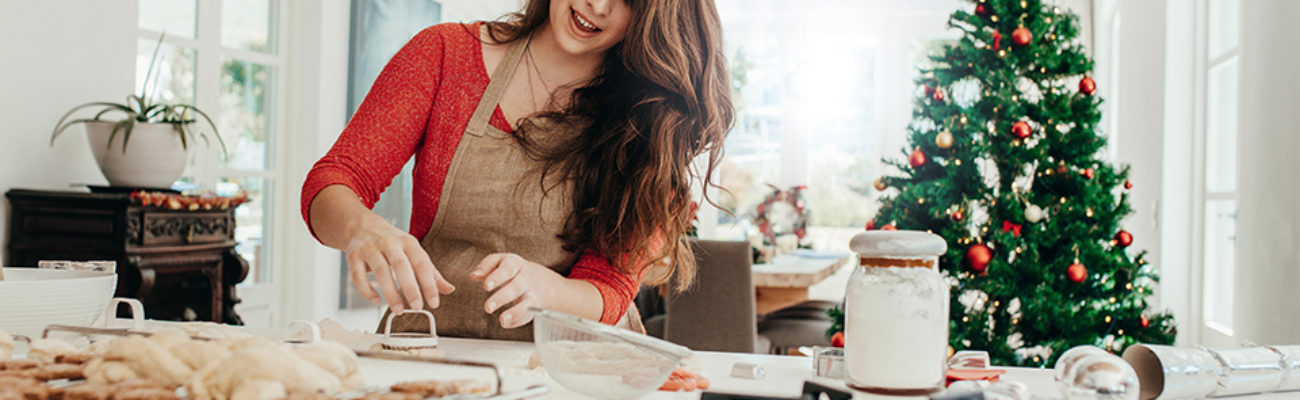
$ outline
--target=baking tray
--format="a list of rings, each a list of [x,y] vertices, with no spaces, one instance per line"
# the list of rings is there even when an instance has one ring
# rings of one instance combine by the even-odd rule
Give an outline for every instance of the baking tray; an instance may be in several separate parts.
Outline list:
[[[382,360],[425,363],[438,365],[480,368],[491,370],[495,379],[493,394],[455,395],[427,399],[452,400],[470,399],[487,400],[516,400],[536,397],[549,393],[549,387],[545,385],[536,385],[512,392],[504,392],[503,387],[503,376],[500,367],[491,363],[442,357],[428,357],[397,353],[354,350],[358,357]],[[42,334],[42,338],[48,338],[52,332],[62,332],[86,335],[129,336],[151,336],[153,332],[122,328],[102,328],[55,324],[46,326]],[[364,387],[357,390],[335,394],[330,397],[345,399],[357,398],[366,394],[385,392],[386,388]],[[195,340],[212,340],[209,338],[191,336]]]

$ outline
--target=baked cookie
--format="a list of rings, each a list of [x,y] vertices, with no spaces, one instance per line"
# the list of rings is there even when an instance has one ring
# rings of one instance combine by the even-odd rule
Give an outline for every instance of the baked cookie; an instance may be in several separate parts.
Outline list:
[[[412,393],[391,392],[386,393],[368,393],[357,399],[360,400],[420,400],[424,399],[420,395]]]
[[[122,390],[115,388],[110,400],[179,400],[179,396],[177,396],[174,390],[169,390],[157,388],[134,388]]]
[[[0,361],[0,371],[22,370],[36,368],[45,365],[45,362],[39,360],[29,359],[15,359],[11,360],[6,360]]]
[[[36,373],[34,378],[43,381],[48,381],[62,379],[75,380],[84,378],[81,365],[69,364],[50,364],[45,366],[35,369]]]
[[[410,393],[426,397],[439,397],[462,394],[479,394],[488,393],[492,390],[491,386],[484,382],[471,379],[462,379],[460,380],[432,380],[404,382],[393,385],[390,389],[392,392],[405,393]]]
[[[61,392],[60,400],[110,400],[113,392],[112,385],[96,383],[92,382],[74,386],[63,388]]]
[[[12,337],[6,332],[0,329],[0,361],[12,359],[12,351],[14,347],[14,342]]]
[[[87,351],[82,351],[80,352],[63,354],[56,356],[54,362],[64,364],[72,364],[81,365],[96,357],[94,353]]]
[[[311,394],[292,394],[285,397],[285,400],[333,400],[333,398],[327,395],[318,393]]]
[[[112,384],[118,390],[145,389],[162,389],[173,390],[174,388],[165,385],[157,381],[145,379],[131,379]]]
[[[40,339],[32,339],[29,344],[28,358],[48,362],[53,362],[58,356],[78,352],[78,349],[71,343],[65,340],[50,338],[44,338]]]

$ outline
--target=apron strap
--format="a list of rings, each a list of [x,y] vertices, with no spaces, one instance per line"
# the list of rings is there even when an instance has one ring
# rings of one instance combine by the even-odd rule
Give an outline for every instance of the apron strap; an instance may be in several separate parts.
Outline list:
[[[514,41],[507,50],[505,55],[489,78],[490,82],[477,106],[473,115],[466,128],[466,132],[478,136],[484,135],[489,126],[489,122],[498,104],[500,99],[513,75],[524,51],[527,47],[531,37]]]

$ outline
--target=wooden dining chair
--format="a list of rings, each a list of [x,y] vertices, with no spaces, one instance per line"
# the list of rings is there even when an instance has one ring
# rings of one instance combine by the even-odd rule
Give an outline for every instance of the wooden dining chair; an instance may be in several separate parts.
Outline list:
[[[693,240],[689,242],[697,262],[697,276],[695,284],[684,292],[669,294],[665,300],[665,314],[663,320],[663,338],[695,350],[750,353],[767,351],[766,341],[757,337],[757,330],[751,266],[752,256],[749,244],[744,241]]]

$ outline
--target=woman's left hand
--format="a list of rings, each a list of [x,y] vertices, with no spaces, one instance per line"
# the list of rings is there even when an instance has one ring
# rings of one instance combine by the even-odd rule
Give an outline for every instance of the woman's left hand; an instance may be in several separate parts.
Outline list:
[[[567,283],[567,279],[549,268],[511,253],[498,253],[489,255],[482,260],[469,275],[472,280],[482,282],[483,288],[491,294],[484,304],[485,311],[490,314],[507,305],[515,303],[500,315],[499,320],[502,327],[508,329],[522,326],[534,319],[528,311],[529,306],[546,308],[546,299],[551,299],[553,293]]]

